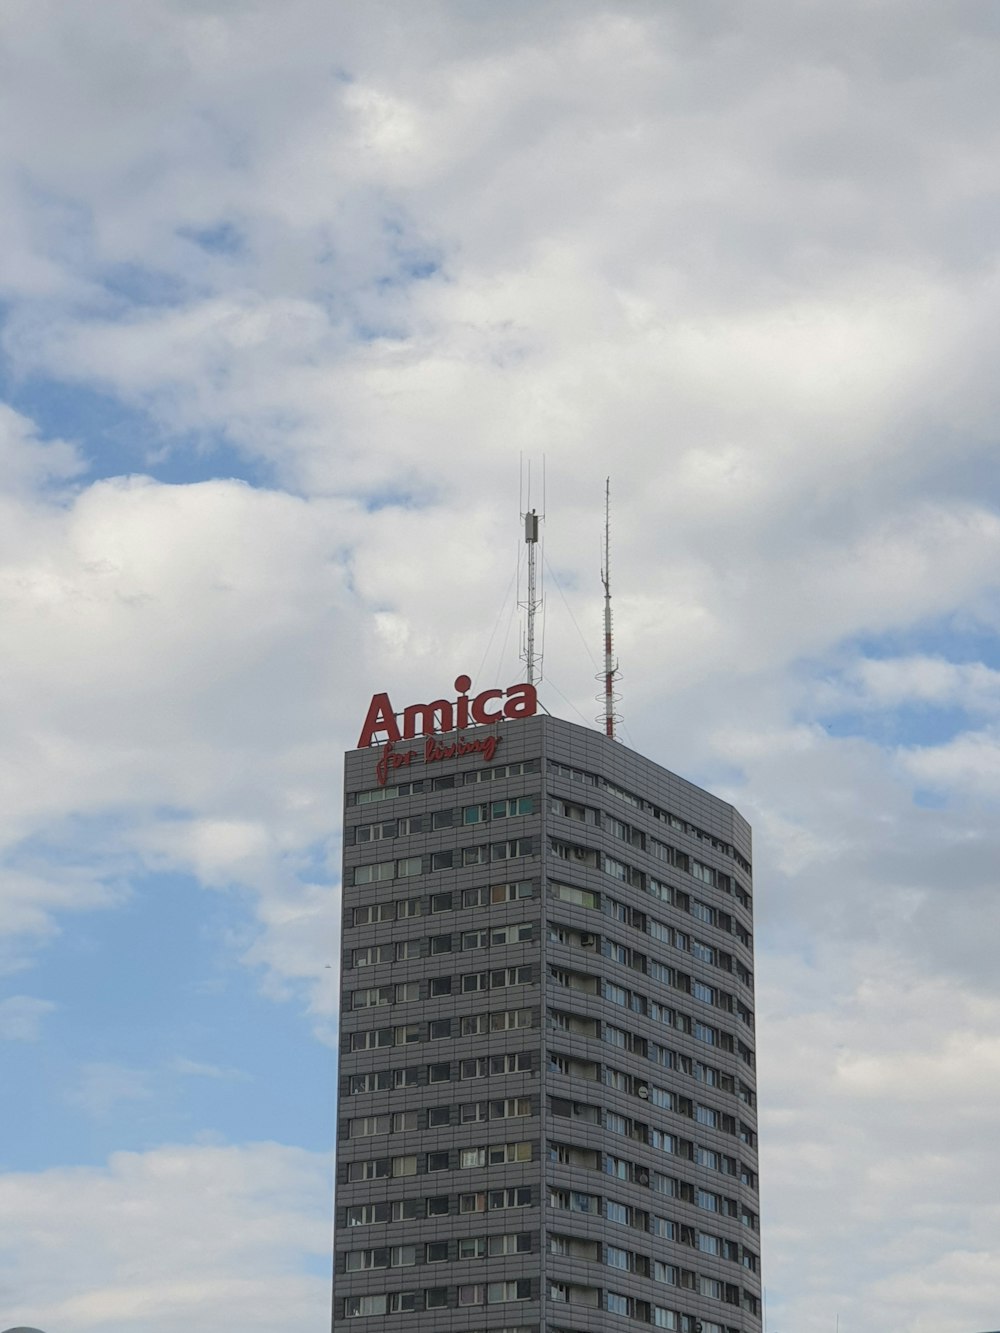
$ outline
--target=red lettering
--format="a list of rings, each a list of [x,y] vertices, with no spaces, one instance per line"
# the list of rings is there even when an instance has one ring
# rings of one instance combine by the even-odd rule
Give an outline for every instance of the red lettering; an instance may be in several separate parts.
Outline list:
[[[491,714],[486,711],[486,703],[503,698],[503,692],[498,689],[484,691],[472,700],[471,711],[473,720],[477,723],[486,725],[500,720],[503,715],[503,711]]]
[[[403,715],[403,738],[409,739],[419,735],[427,735],[436,731],[445,732],[451,731],[453,727],[453,711],[451,703],[446,700],[436,700],[429,705],[413,705],[406,708]],[[435,727],[435,716],[439,717],[440,725]]]
[[[394,741],[386,741],[379,759],[376,765],[376,775],[379,786],[385,786],[389,773],[400,767],[409,765],[416,754],[413,750],[398,753],[394,749]]]
[[[453,730],[462,731],[471,724],[491,726],[505,719],[518,719],[535,715],[538,705],[536,687],[530,683],[517,684],[505,690],[491,689],[483,691],[471,699],[467,692],[471,684],[471,677],[461,673],[454,681],[457,696],[454,703],[446,699],[438,699],[428,704],[409,705],[402,713],[402,732],[388,694],[380,693],[372,696],[357,748],[368,748],[381,739],[388,743],[396,743],[403,739],[447,733]],[[405,761],[385,757],[386,770],[395,763]],[[500,705],[492,712],[490,705]]]
[[[454,682],[455,689],[460,692],[456,704],[456,710],[457,714],[455,722],[456,727],[461,730],[468,726],[468,719],[469,701],[466,692],[471,684],[471,679],[468,675],[460,674]]]
[[[378,732],[385,731],[390,742],[399,741],[400,735],[388,693],[373,695],[365,720],[357,748],[365,748],[370,747]]]
[[[537,711],[537,691],[534,685],[529,683],[524,683],[511,687],[507,692],[505,705],[503,711],[503,717],[510,719],[534,716]]]

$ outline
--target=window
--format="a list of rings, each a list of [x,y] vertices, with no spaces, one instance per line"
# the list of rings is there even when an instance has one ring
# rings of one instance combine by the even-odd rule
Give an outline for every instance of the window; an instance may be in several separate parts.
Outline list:
[[[391,1121],[389,1115],[377,1115],[352,1119],[349,1125],[349,1136],[351,1139],[389,1133]]]
[[[431,1152],[427,1154],[426,1170],[429,1173],[440,1171],[448,1170],[449,1166],[449,1152],[446,1150],[444,1151]]]
[[[519,1009],[494,1012],[489,1015],[489,1027],[492,1032],[521,1028],[528,1028],[532,1026],[532,1011],[528,1009]]]
[[[391,1205],[391,1221],[420,1219],[425,1215],[423,1199],[415,1198],[395,1200]]]
[[[494,819],[532,813],[534,806],[533,798],[529,796],[525,796],[518,798],[511,798],[492,802],[490,806],[490,816]]]
[[[447,1287],[428,1288],[425,1292],[425,1308],[429,1310],[447,1308],[447,1303],[448,1291]]]
[[[527,922],[496,928],[490,932],[490,945],[499,946],[530,941],[533,936],[533,923]]]
[[[409,1003],[419,1000],[419,982],[396,983],[395,990],[395,1003]]]
[[[426,1200],[426,1217],[443,1216],[448,1215],[450,1210],[450,1203],[447,1196],[436,1196],[430,1197]]]
[[[428,1083],[431,1084],[450,1081],[451,1077],[451,1067],[450,1063],[443,1063],[441,1064],[432,1064],[428,1066]]]
[[[390,1221],[389,1204],[384,1202],[356,1205],[349,1207],[346,1212],[347,1227],[365,1226]]]
[[[463,1259],[472,1259],[485,1257],[487,1250],[486,1237],[472,1237],[458,1240],[458,1258]]]
[[[410,1176],[415,1175],[417,1171],[417,1157],[415,1155],[397,1157],[392,1159],[392,1177]]]
[[[531,1289],[530,1279],[520,1279],[509,1281],[490,1283],[487,1287],[487,1303],[491,1304],[530,1299]]]
[[[359,1295],[346,1297],[344,1303],[344,1314],[346,1318],[386,1314],[388,1297],[384,1294],[363,1296]]]
[[[444,1262],[448,1260],[448,1241],[443,1241],[428,1242],[425,1247],[425,1262],[429,1263]]]
[[[382,904],[370,904],[354,909],[354,926],[388,922],[396,919],[395,903],[384,903]]]
[[[391,1159],[373,1159],[348,1164],[348,1180],[353,1182],[384,1178],[388,1177],[391,1172]]]
[[[461,939],[461,948],[464,950],[481,948],[486,947],[489,941],[489,933],[486,929],[463,932]]]
[[[627,1271],[630,1266],[630,1256],[628,1251],[614,1246],[605,1246],[605,1263],[609,1266]]]
[[[419,957],[419,940],[398,941],[395,946],[395,961],[404,961]]]
[[[488,1253],[492,1256],[500,1256],[531,1252],[531,1233],[514,1233],[513,1234],[495,1235],[488,1237]]]
[[[389,1294],[389,1311],[393,1313],[416,1311],[420,1293],[415,1292],[400,1292]]]
[[[429,1128],[445,1127],[450,1124],[451,1114],[451,1106],[445,1106],[433,1107],[428,1109],[428,1116],[427,1123]]]
[[[431,937],[430,942],[430,955],[438,955],[452,952],[452,938],[450,934]]]
[[[487,1031],[488,1015],[484,1014],[478,1014],[474,1015],[466,1015],[461,1018],[461,1035],[476,1035]]]
[[[354,868],[352,881],[354,885],[363,885],[395,879],[396,861],[391,861],[360,866]],[[360,924],[356,919],[354,924]]]
[[[448,1018],[444,1019],[431,1020],[429,1024],[429,1040],[435,1040],[450,1037],[451,1033],[451,1019]]]
[[[388,945],[372,945],[361,948],[357,948],[352,951],[352,966],[357,967],[369,966],[392,960],[392,955]]]
[[[394,1044],[398,1046],[415,1043],[420,1041],[420,1027],[416,1024],[409,1024],[407,1025],[397,1026],[394,1030]]]
[[[453,903],[453,896],[451,892],[445,892],[432,895],[430,902],[430,909],[432,913],[440,912],[452,909]]]
[[[434,977],[429,980],[429,998],[435,998],[451,995],[452,991],[452,976],[448,976]]]

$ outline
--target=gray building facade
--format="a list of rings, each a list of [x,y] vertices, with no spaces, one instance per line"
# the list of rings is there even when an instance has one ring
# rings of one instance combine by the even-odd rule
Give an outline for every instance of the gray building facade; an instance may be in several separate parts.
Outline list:
[[[687,1333],[758,1333],[761,1326],[754,1031],[750,828],[734,808],[596,731],[544,715],[396,743],[391,763],[380,746],[351,751],[345,765],[344,870],[334,1298],[334,1330],[385,1332],[593,1333],[645,1325]]]

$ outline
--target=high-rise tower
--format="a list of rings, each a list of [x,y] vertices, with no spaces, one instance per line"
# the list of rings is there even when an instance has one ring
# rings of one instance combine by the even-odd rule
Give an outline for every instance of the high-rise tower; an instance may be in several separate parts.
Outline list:
[[[646,1324],[687,1333],[760,1333],[760,1304],[750,828],[733,807],[595,731],[534,712],[522,699],[504,719],[453,731],[452,723],[498,714],[504,695],[496,692],[409,710],[400,737],[386,698],[366,724],[365,746],[346,755],[343,948],[334,1328],[377,1333],[598,1333]]]

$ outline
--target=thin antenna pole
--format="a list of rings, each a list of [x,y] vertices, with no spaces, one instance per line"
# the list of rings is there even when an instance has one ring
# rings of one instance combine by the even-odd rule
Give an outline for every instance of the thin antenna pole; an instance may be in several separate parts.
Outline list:
[[[535,686],[541,678],[542,653],[536,648],[536,615],[543,605],[537,582],[537,551],[540,519],[544,516],[544,464],[543,460],[543,515],[539,516],[534,509],[523,509],[521,515],[524,521],[524,539],[527,546],[527,580],[526,599],[517,603],[525,612],[525,625],[521,658],[525,662],[527,682]],[[530,459],[527,466],[527,495],[525,499],[523,455],[522,457],[521,498],[522,505],[530,505],[531,480]]]
[[[613,652],[613,630],[611,606],[610,577],[610,478],[606,478],[605,528],[602,571],[601,576],[604,589],[604,697],[604,717],[605,733],[610,739],[615,739],[615,726],[617,719],[614,709],[615,700],[614,683],[618,671]]]
[[[526,663],[527,682],[535,685],[538,661],[536,657],[535,644],[535,619],[540,603],[537,597],[536,584],[536,549],[538,541],[539,520],[536,512],[533,510],[525,514],[525,541],[527,545],[527,599],[525,605],[527,615],[524,659]]]

